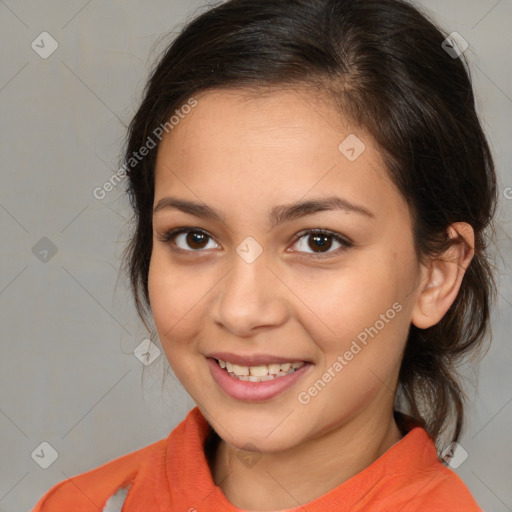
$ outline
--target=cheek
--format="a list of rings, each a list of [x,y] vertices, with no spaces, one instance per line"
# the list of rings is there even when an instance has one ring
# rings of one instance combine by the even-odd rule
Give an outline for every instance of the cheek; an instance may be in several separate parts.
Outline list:
[[[205,287],[200,284],[201,278],[200,272],[188,273],[175,265],[171,265],[166,251],[156,247],[152,254],[149,268],[148,281],[148,287],[151,309],[157,331],[164,350],[170,344],[178,346],[193,338],[194,333],[199,327],[198,318],[202,317],[201,298],[205,292]]]
[[[189,392],[195,388],[200,362],[198,356],[195,352],[195,340],[199,339],[198,333],[201,329],[198,320],[201,316],[198,292],[193,290],[201,290],[204,295],[204,289],[178,269],[175,265],[169,264],[169,258],[165,251],[157,248],[153,252],[150,263],[148,278],[148,288],[152,314],[162,349],[169,364],[177,378]]]
[[[293,284],[293,292],[306,307],[302,307],[305,314],[303,318],[307,325],[321,335],[320,338],[346,339],[378,320],[381,313],[385,313],[399,297],[399,291],[393,271],[377,266],[373,263],[343,268],[323,275],[318,274],[316,279],[304,279],[295,277]]]
[[[295,280],[293,290],[308,307],[302,308],[303,312],[300,322],[307,329],[309,337],[315,341],[322,359],[321,366],[328,368],[336,362],[340,355],[343,359],[342,363],[346,367],[356,368],[356,373],[349,372],[357,379],[357,371],[371,367],[379,368],[387,373],[398,364],[407,334],[408,325],[406,295],[409,265],[397,262],[396,255],[392,253],[385,259],[380,251],[378,259],[368,258],[338,272],[333,272],[326,278]]]

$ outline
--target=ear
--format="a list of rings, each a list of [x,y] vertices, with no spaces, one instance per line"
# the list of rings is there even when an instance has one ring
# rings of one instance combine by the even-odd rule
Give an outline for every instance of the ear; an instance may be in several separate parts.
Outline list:
[[[450,238],[459,239],[441,255],[431,260],[428,267],[422,266],[423,278],[418,291],[417,301],[412,311],[411,322],[418,328],[425,329],[437,324],[443,317],[457,297],[464,275],[474,255],[474,230],[468,223],[458,222],[450,225],[447,230]]]

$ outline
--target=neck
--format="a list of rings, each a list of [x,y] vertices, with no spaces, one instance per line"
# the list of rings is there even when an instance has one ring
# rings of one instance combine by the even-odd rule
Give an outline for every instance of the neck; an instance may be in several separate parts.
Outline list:
[[[241,509],[255,511],[268,511],[292,508],[305,504],[327,493],[367,467],[378,458],[402,437],[402,433],[396,425],[392,412],[387,414],[385,422],[362,414],[345,424],[334,428],[291,449],[277,453],[264,453],[254,464],[248,465],[238,455],[240,451],[216,436],[208,443],[210,454],[209,462],[213,480],[219,486],[230,503]]]

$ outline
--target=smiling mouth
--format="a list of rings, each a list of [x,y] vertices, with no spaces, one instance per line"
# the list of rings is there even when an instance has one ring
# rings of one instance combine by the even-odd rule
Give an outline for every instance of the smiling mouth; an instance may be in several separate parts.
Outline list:
[[[234,364],[228,361],[224,361],[219,359],[215,359],[218,365],[227,372],[229,376],[239,380],[253,382],[260,382],[274,380],[291,374],[305,365],[305,361],[280,364],[279,363],[264,365],[250,366],[245,366]]]

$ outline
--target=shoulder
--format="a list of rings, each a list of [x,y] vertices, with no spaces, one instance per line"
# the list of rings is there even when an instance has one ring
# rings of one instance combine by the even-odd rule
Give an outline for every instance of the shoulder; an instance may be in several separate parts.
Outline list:
[[[423,428],[413,428],[390,452],[385,469],[390,478],[386,480],[387,486],[386,498],[391,497],[401,504],[403,512],[483,512],[461,478],[451,469],[442,463],[438,458],[437,451],[434,443]]]
[[[400,499],[404,512],[483,512],[462,480],[456,473],[439,462],[438,467],[436,471],[427,471],[420,475],[416,474],[414,483],[411,482],[410,492],[403,493]]]
[[[73,510],[73,512],[97,512],[102,509],[107,501],[119,488],[128,486],[134,483],[141,469],[160,460],[165,451],[166,439],[162,439],[152,444],[117,458],[93,469],[57,483],[45,493],[37,503],[32,512],[58,512],[62,510]]]
[[[426,511],[430,511],[434,510],[438,511],[463,512],[482,512],[482,510],[461,478],[451,469],[438,462],[437,471],[427,474],[423,477],[424,487],[421,493],[415,501],[420,506],[411,510]]]

